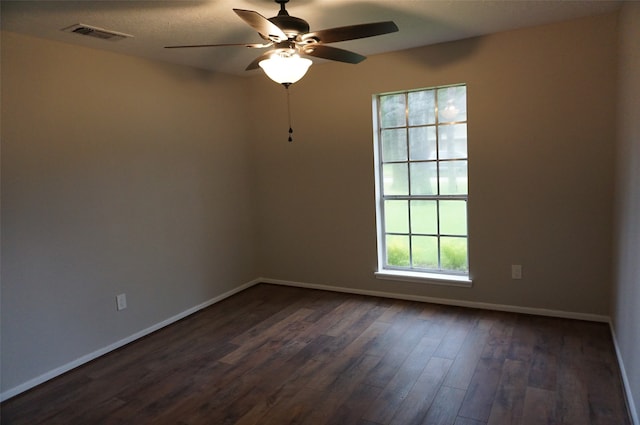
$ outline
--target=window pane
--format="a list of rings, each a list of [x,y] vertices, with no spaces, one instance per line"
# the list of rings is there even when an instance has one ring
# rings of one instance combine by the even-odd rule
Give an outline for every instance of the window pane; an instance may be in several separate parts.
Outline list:
[[[409,144],[410,160],[421,160],[436,159],[436,132],[435,127],[431,126],[432,127],[417,127],[409,129]]]
[[[440,234],[467,236],[467,227],[466,202],[457,200],[444,200],[440,202]]]
[[[408,113],[409,125],[413,126],[431,124],[435,124],[435,94],[434,90],[427,90],[423,91],[411,92],[408,95],[408,100],[409,104]]]
[[[392,266],[410,266],[409,255],[409,236],[393,235],[386,235],[386,264]]]
[[[438,118],[440,122],[465,121],[467,120],[466,113],[466,86],[457,86],[438,89]]]
[[[440,195],[467,194],[467,160],[462,161],[448,161],[439,163],[440,181]]]
[[[404,126],[406,122],[406,111],[405,98],[404,94],[398,94],[396,95],[392,95],[382,96],[380,99],[382,128],[397,127]]]
[[[412,236],[412,246],[413,252],[412,251],[413,267],[436,269],[438,268],[438,256],[437,237],[425,236]]]
[[[427,234],[437,234],[437,201],[425,200],[413,200],[411,203],[411,229],[412,233]]]
[[[407,163],[402,163],[400,164],[383,164],[383,173],[384,195],[408,195],[408,180]]]
[[[467,124],[455,124],[453,125],[442,125],[438,126],[439,144],[439,159],[462,159],[467,157]]]
[[[409,218],[408,201],[404,200],[387,200],[384,202],[385,220],[385,230],[389,233],[409,233]]]
[[[464,272],[468,271],[467,248],[467,239],[464,238],[441,237],[441,269],[446,270]]]
[[[429,88],[399,93],[379,95],[374,105],[379,119],[375,120],[377,170],[380,177],[376,185],[376,198],[379,202],[379,229],[380,269],[387,269],[426,272],[430,271],[463,274],[468,274],[468,225],[467,221],[468,159],[466,85]]]
[[[430,195],[437,194],[437,162],[419,162],[410,164],[411,182],[411,195]]]
[[[406,130],[403,127],[402,129],[382,130],[382,159],[384,162],[395,161],[407,161],[407,155]]]

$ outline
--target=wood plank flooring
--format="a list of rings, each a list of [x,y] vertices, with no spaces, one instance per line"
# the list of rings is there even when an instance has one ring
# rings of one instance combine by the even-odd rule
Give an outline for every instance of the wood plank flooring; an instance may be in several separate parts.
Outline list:
[[[0,407],[1,424],[191,424],[282,425],[286,424],[339,425],[511,425],[630,425],[609,329],[605,324],[452,307],[279,286],[260,284],[3,403]]]

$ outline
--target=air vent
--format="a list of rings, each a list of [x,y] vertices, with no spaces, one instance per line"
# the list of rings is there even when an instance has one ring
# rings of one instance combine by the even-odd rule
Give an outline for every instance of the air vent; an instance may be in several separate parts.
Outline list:
[[[73,33],[105,40],[114,41],[118,41],[127,38],[134,37],[131,35],[105,29],[83,24],[78,24],[65,28],[63,28],[62,31]]]

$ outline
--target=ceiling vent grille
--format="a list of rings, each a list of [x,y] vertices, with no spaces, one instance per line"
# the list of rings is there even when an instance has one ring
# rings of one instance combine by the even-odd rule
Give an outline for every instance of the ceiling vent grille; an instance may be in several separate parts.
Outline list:
[[[127,38],[134,37],[131,35],[119,32],[108,30],[101,28],[83,24],[79,23],[66,28],[63,28],[62,31],[73,33],[105,40],[114,41],[118,41]]]

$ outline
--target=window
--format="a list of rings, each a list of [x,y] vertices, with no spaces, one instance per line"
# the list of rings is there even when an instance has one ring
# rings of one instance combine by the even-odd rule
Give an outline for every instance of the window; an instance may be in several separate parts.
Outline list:
[[[378,277],[419,279],[429,278],[469,283],[467,214],[468,182],[466,84],[376,95],[373,101],[376,169],[376,189],[378,233]]]

